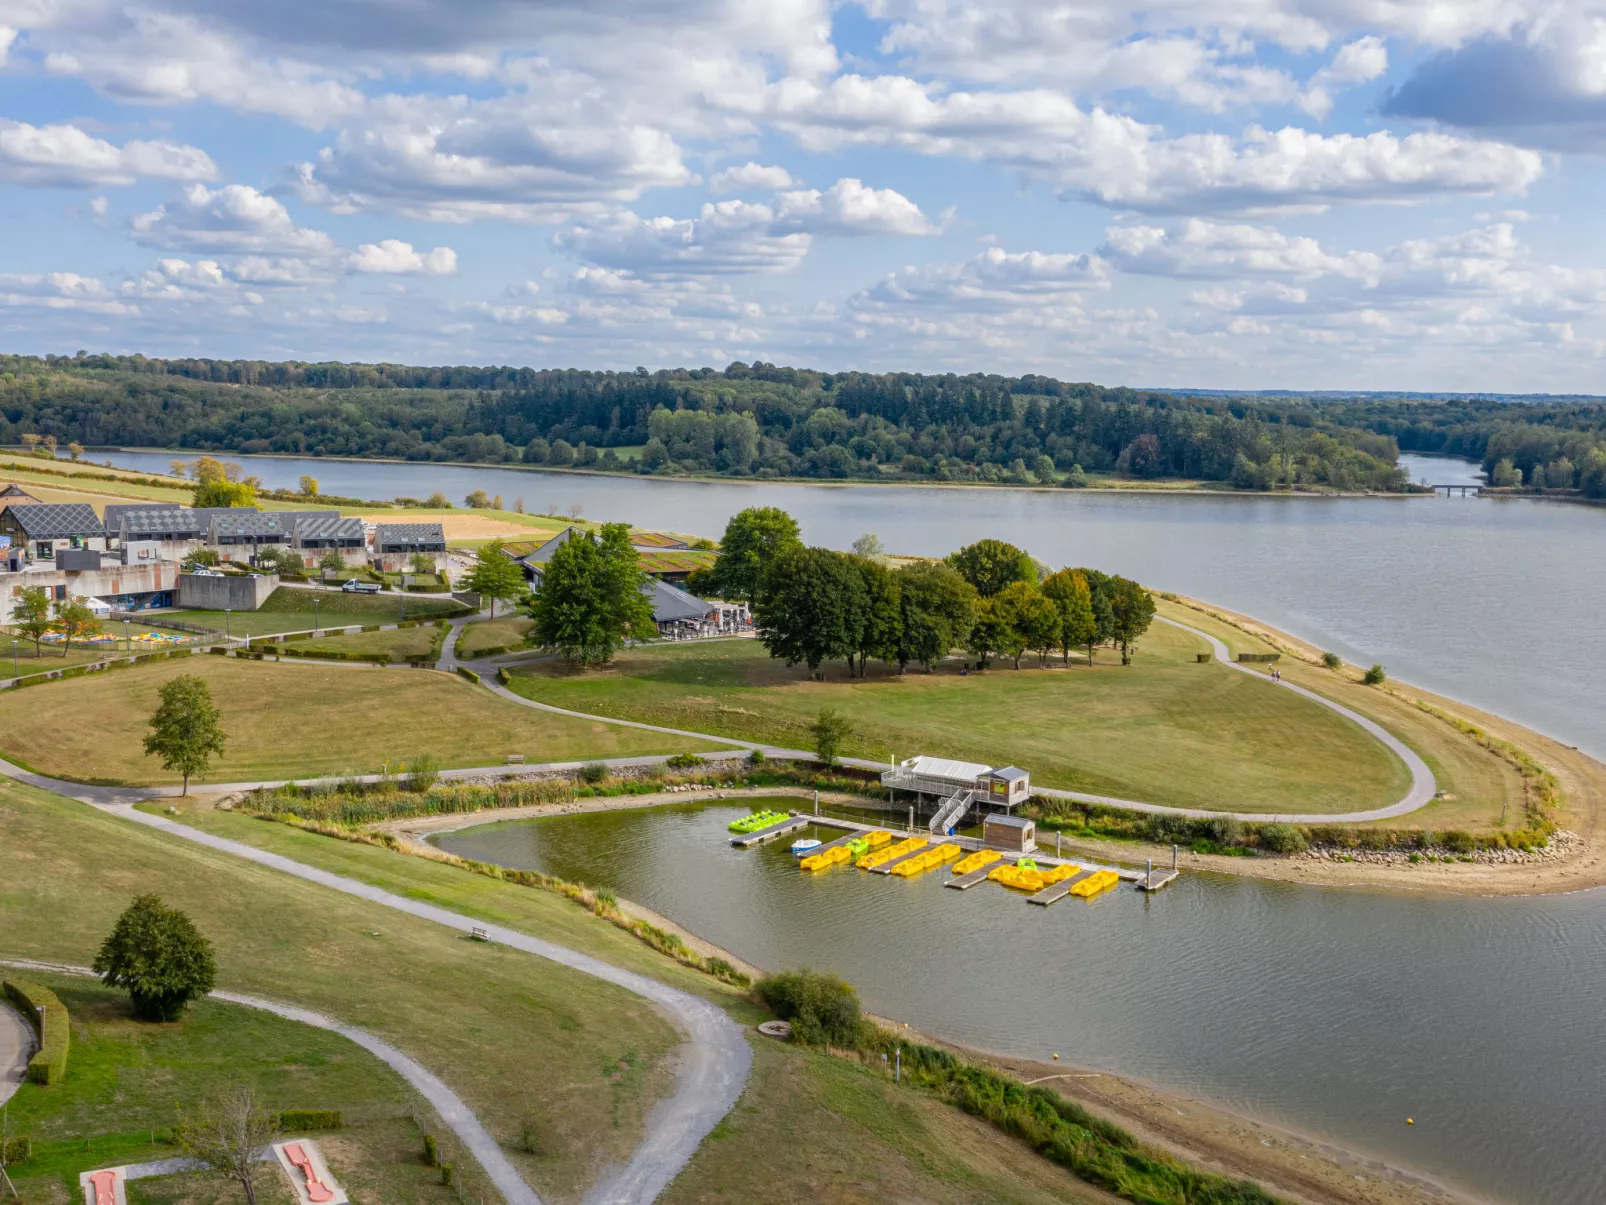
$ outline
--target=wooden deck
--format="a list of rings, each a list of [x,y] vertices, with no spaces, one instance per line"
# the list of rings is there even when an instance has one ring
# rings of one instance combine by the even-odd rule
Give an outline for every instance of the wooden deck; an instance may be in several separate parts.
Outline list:
[[[887,875],[891,873],[894,867],[906,861],[929,851],[933,846],[928,843],[920,848],[909,852],[871,868],[871,873]]]
[[[1067,879],[1051,884],[1032,896],[1028,896],[1027,902],[1045,907],[1063,898],[1070,893],[1075,885],[1091,877],[1098,870],[1089,869],[1083,870]]]
[[[961,875],[951,877],[943,883],[947,887],[963,891],[987,880],[989,873],[995,868],[1008,864],[1008,859],[1004,859]]]
[[[814,822],[814,817],[806,815],[798,815],[751,833],[734,835],[731,840],[732,845],[741,848],[748,848],[779,836],[796,831]]]
[[[1154,870],[1146,875],[1140,873],[1137,877],[1137,885],[1140,890],[1149,891],[1156,891],[1162,888],[1179,877],[1180,871],[1170,868]]]

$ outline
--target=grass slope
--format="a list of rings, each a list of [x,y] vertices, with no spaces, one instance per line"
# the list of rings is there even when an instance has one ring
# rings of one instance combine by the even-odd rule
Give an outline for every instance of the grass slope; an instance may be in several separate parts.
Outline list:
[[[166,783],[179,781],[143,753],[143,741],[161,683],[183,672],[205,679],[221,709],[229,746],[204,780],[221,782],[374,772],[430,752],[446,767],[501,764],[509,753],[523,753],[529,763],[578,760],[717,747],[705,743],[555,715],[520,706],[452,676],[425,671],[317,664],[278,664],[202,655],[155,663],[0,695],[0,749],[40,772],[116,782]]]
[[[531,619],[518,617],[506,617],[493,620],[476,621],[465,625],[458,641],[457,650],[459,656],[469,658],[478,656],[482,650],[506,646],[517,647],[521,645],[533,623]]]
[[[356,652],[371,654],[383,653],[398,661],[410,655],[430,653],[435,647],[439,632],[434,625],[374,632],[361,632],[296,641],[286,646],[301,651]]]
[[[131,896],[151,889],[190,914],[217,946],[219,986],[304,1005],[381,1034],[437,1073],[465,1099],[547,1200],[575,1201],[603,1165],[624,1156],[640,1138],[647,1110],[671,1082],[666,1057],[679,1042],[672,1028],[651,1007],[611,985],[509,949],[472,942],[447,929],[149,831],[81,805],[11,783],[0,784],[0,827],[7,835],[6,875],[0,885],[0,955],[87,964]],[[619,950],[639,960],[647,948],[561,899],[528,890],[480,912],[513,914],[514,922],[558,941]],[[405,875],[414,860],[391,856],[402,867],[402,893],[447,903],[442,880]],[[542,1154],[528,1157],[517,1148],[526,1117],[542,1136]],[[634,1077],[611,1078],[621,1057],[631,1061]],[[267,830],[280,827],[233,817],[238,826]]]
[[[930,675],[915,671],[903,676],[873,665],[866,681],[848,681],[840,665],[831,667],[832,682],[818,683],[770,658],[756,640],[652,646],[621,655],[610,670],[579,672],[558,663],[537,663],[514,669],[513,689],[529,697],[572,709],[796,746],[809,746],[808,726],[823,705],[848,713],[856,728],[845,752],[881,759],[924,753],[1028,768],[1035,783],[1157,803],[1245,811],[1350,811],[1395,802],[1409,786],[1405,767],[1354,724],[1311,702],[1214,663],[1196,664],[1202,640],[1160,624],[1146,636],[1132,666],[1124,667],[1105,649],[1096,665],[1013,670],[1006,661],[986,672],[961,678],[955,665]]]

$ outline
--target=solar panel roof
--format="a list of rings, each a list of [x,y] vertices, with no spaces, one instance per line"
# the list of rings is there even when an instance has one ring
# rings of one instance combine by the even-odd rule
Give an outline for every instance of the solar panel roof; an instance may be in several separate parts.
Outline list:
[[[91,505],[83,503],[31,503],[26,505],[8,508],[7,512],[17,523],[29,538],[42,539],[96,536],[103,536],[106,531]]]

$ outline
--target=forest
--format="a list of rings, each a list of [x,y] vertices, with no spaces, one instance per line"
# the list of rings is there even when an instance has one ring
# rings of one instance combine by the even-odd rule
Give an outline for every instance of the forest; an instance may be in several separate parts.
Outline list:
[[[585,467],[621,472],[751,477],[1085,485],[1093,478],[1194,481],[1231,488],[1399,491],[1414,489],[1396,463],[1398,450],[1444,451],[1511,463],[1524,480],[1588,488],[1595,475],[1606,492],[1605,412],[1586,403],[1551,407],[1496,403],[1178,394],[1066,382],[1043,376],[832,373],[740,361],[726,367],[623,372],[531,368],[160,359],[80,353],[75,356],[0,356],[0,445],[33,433],[66,444]]]

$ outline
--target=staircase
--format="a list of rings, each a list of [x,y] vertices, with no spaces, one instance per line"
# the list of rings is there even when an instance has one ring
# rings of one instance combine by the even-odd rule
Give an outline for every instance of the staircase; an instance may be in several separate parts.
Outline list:
[[[944,799],[931,819],[928,826],[930,832],[936,835],[943,835],[962,818],[968,809],[976,792],[968,789],[963,789]]]

